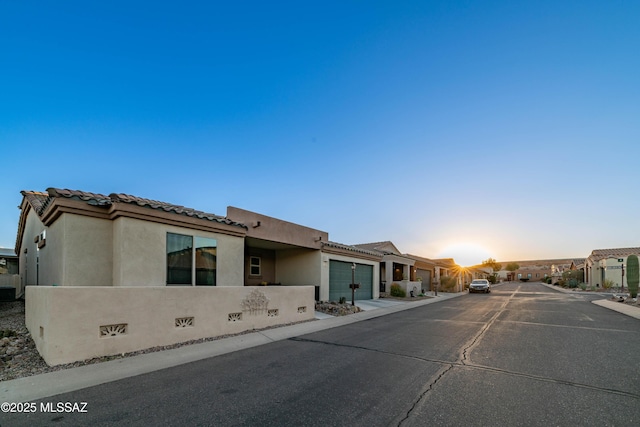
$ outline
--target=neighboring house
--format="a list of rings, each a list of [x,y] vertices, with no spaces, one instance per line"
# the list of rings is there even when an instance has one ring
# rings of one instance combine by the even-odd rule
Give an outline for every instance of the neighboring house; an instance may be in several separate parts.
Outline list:
[[[603,286],[605,280],[611,280],[616,287],[622,286],[627,287],[626,265],[628,256],[633,255],[640,256],[640,247],[634,247],[631,248],[595,249],[591,253],[584,262],[584,281],[589,286],[598,288]]]
[[[552,276],[560,274],[565,271],[570,269],[573,259],[551,259],[547,260],[535,260],[513,261],[499,261],[502,266],[502,270],[497,273],[501,280],[514,281],[525,279],[529,281],[540,281]],[[510,263],[516,263],[520,268],[515,271],[511,272],[505,269]]]
[[[379,286],[380,292],[390,292],[391,285],[396,284],[400,285],[405,291],[408,296],[413,290],[414,294],[421,292],[423,285],[421,281],[416,280],[415,269],[414,267],[416,260],[407,255],[403,255],[393,243],[389,241],[360,244],[354,245],[355,247],[376,253],[381,257],[379,277]]]
[[[121,194],[106,195],[51,188],[47,192],[23,191],[16,249],[20,259],[20,277],[25,289],[26,323],[39,351],[48,364],[59,364],[99,356],[134,351],[146,348],[310,319],[314,317],[314,286],[248,286],[245,270],[245,253],[255,246],[253,241],[246,242],[250,226],[228,218],[172,204]],[[291,284],[314,285],[313,281],[301,280]]]
[[[0,275],[7,274],[12,275],[19,274],[18,265],[18,257],[16,254],[14,249],[4,248],[0,248]]]
[[[440,290],[444,290],[443,281],[443,277],[452,277],[456,279],[456,285],[452,290],[455,292],[463,291],[465,280],[469,280],[464,271],[460,266],[456,264],[453,258],[444,258],[442,259],[436,259],[432,260],[436,263],[436,280]]]
[[[375,285],[379,282],[379,264],[382,256],[377,252],[329,241],[327,232],[314,229],[234,207],[227,207],[227,218],[248,225],[245,240],[244,281],[246,285],[272,284],[281,285],[312,285],[316,287],[316,300],[325,301],[339,301],[341,297],[351,301],[351,286],[352,278],[359,287],[355,292],[355,299],[377,299],[380,293]]]
[[[410,254],[405,254],[405,256],[414,260],[415,262],[412,269],[410,278],[411,280],[420,281],[422,284],[422,290],[426,292],[435,290],[433,284],[435,281],[437,265],[435,261],[430,259]]]
[[[20,283],[19,274],[19,261],[14,249],[4,248],[0,248],[0,301],[12,301],[22,296],[23,289]]]

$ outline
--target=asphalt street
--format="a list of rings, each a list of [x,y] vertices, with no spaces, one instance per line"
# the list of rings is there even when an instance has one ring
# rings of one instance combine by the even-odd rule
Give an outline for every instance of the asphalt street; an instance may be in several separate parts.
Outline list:
[[[112,426],[128,425],[223,426],[239,425],[262,426],[460,426],[531,426],[635,426],[640,425],[640,321],[591,303],[596,296],[560,293],[536,283],[511,283],[495,287],[491,294],[472,294],[328,329],[46,398],[35,402],[34,413],[0,414],[1,426],[79,425]],[[85,404],[84,412],[52,411],[60,403]]]

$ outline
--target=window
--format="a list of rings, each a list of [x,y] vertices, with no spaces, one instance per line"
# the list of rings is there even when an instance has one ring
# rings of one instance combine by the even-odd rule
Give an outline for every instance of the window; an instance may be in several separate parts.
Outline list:
[[[260,276],[261,274],[261,258],[252,256],[250,258],[250,275],[253,276]]]
[[[201,285],[216,286],[216,281],[217,243],[215,239],[196,237],[172,233],[167,233],[167,285]]]

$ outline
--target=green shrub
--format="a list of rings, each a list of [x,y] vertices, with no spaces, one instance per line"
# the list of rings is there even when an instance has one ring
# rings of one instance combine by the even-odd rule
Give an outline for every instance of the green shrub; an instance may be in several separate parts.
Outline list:
[[[574,289],[572,288],[577,288],[579,283],[577,279],[573,278],[572,278],[568,280],[567,285],[569,288]]]
[[[398,284],[395,283],[391,285],[390,294],[391,296],[396,297],[402,297],[402,298],[406,297],[406,292]]]
[[[603,283],[603,288],[605,289],[609,289],[613,287],[614,285],[614,284],[613,280],[609,279],[605,279]]]
[[[449,276],[443,276],[445,277],[441,277],[441,289],[444,291],[452,291],[455,287],[457,284],[457,280],[455,277]]]
[[[346,302],[346,297],[340,297],[339,299],[339,303],[341,304],[345,304]]]
[[[583,282],[582,281],[579,285],[579,287],[582,289],[580,290],[586,291],[587,289],[587,284]]]

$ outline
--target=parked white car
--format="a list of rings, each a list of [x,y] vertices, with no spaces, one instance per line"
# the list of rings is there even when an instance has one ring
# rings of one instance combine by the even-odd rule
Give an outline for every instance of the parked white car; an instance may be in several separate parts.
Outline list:
[[[469,291],[470,293],[475,292],[479,292],[490,293],[491,291],[491,286],[489,281],[485,279],[475,279],[470,283],[469,287]]]

